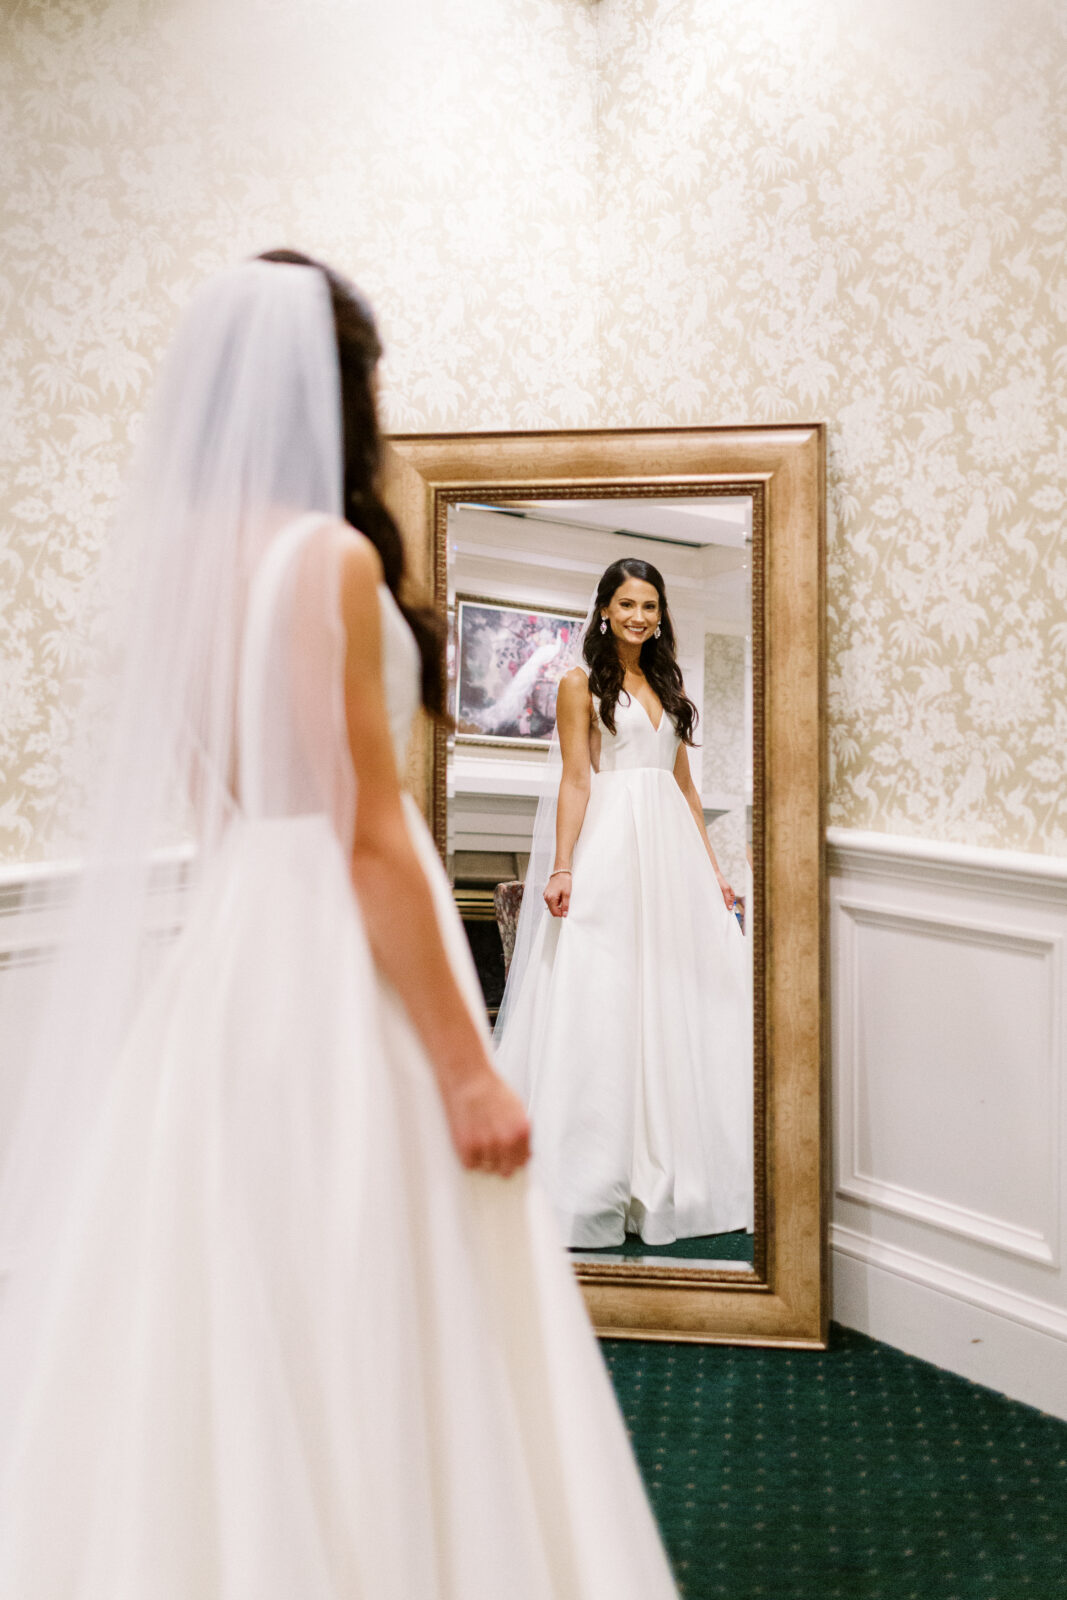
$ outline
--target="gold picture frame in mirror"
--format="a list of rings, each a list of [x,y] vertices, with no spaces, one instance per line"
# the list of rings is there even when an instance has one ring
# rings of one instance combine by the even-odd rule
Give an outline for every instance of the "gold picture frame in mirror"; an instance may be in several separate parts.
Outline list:
[[[745,427],[391,436],[386,453],[384,490],[410,545],[413,570],[444,613],[448,594],[447,541],[449,508],[472,504],[516,508],[527,502],[672,498],[681,501],[746,496],[751,500],[751,656],[754,1138],[755,1174],[752,1262],[745,1270],[699,1267],[672,1260],[579,1260],[576,1269],[594,1325],[602,1336],[806,1347],[825,1346],[828,1320],[825,997],[826,993],[824,648],[825,430],[819,423]],[[444,853],[447,825],[447,733],[423,723],[413,749],[409,778]]]

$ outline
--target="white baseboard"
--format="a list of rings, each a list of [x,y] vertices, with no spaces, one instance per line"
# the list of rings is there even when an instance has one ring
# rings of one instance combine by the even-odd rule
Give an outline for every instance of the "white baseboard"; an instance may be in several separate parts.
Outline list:
[[[1067,1316],[1026,1297],[1005,1295],[998,1287],[905,1251],[881,1245],[837,1224],[831,1229],[832,1315],[836,1322],[1067,1421]]]

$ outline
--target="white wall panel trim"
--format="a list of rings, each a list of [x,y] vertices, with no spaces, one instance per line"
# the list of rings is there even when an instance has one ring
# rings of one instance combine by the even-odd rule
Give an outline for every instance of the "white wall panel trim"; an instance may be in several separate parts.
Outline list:
[[[991,1311],[1016,1323],[1062,1341],[1067,1341],[1067,1311],[979,1276],[899,1247],[875,1240],[838,1222],[831,1226],[831,1247],[833,1251],[986,1311]]]
[[[847,1181],[839,1182],[835,1190],[838,1196],[918,1221],[1027,1259],[1051,1266],[1059,1266],[1058,1254],[1046,1236],[1038,1231],[1015,1226],[1000,1219],[910,1190],[904,1186],[876,1180],[854,1173]]]
[[[1007,1315],[978,1301],[979,1289],[969,1301],[949,1291],[951,1286],[913,1261],[894,1259],[884,1266],[861,1247],[853,1251],[840,1247],[833,1249],[833,1315],[839,1321],[922,1359],[1067,1420],[1067,1341],[1012,1315],[1020,1308],[1011,1306]],[[851,1242],[834,1236],[839,1247]]]
[[[11,897],[33,893],[47,895],[56,893],[75,878],[81,867],[81,861],[75,858],[21,862],[0,862],[0,895],[5,897],[3,904],[5,909],[11,902]],[[153,855],[154,869],[157,875],[170,870],[182,871],[192,862],[195,852],[191,844],[180,843],[158,849]]]
[[[904,1216],[1050,1266],[1058,1265],[1062,1158],[1059,1109],[1060,1084],[1065,1074],[1061,1004],[1063,985],[1063,940],[1060,934],[1037,934],[1032,927],[1000,920],[902,910],[842,893],[835,896],[835,910],[844,919],[839,932],[841,1022],[851,1046],[838,1087],[843,1096],[836,1195]],[[860,1036],[862,1021],[856,928],[866,925],[1030,955],[1047,963],[1044,1081],[1045,1115],[1052,1140],[1049,1170],[1051,1228],[1045,1231],[1028,1228],[861,1171],[857,1154],[862,1145],[858,1123],[860,1102],[854,1078],[862,1058]]]
[[[1067,1226],[1064,1166],[1067,1159],[1067,859],[834,829],[828,832],[834,1125],[834,1198],[831,1225],[833,1313],[839,1322],[1067,1419],[1067,1275],[1061,1257]]]
[[[1067,902],[1067,857],[1003,850],[835,827],[826,830],[831,869],[889,877],[919,878],[929,883],[935,877],[950,879],[960,886],[1015,895],[1037,894],[1043,899],[1053,895]]]
[[[54,947],[57,927],[63,926],[58,914],[71,903],[81,865],[77,860],[52,861],[0,865],[0,965],[7,967],[36,965],[48,960]],[[177,845],[155,851],[149,887],[149,919],[146,931],[150,938],[169,938],[178,932],[182,923],[185,899],[190,884],[195,853],[190,845]]]

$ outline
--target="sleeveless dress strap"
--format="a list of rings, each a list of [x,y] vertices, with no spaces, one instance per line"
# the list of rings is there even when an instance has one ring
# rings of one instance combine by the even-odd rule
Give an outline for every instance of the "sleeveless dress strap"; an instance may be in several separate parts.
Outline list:
[[[592,721],[594,727],[600,727],[600,721],[598,709],[599,703],[598,697],[593,694],[592,699],[593,706]],[[577,668],[585,674],[588,683],[590,677],[590,668],[583,662],[579,661],[574,663]]]
[[[253,575],[247,601],[238,686],[237,710],[239,794],[241,806],[246,815],[261,815],[267,795],[262,761],[262,733],[269,710],[267,674],[264,668],[271,640],[280,590],[286,574],[312,534],[325,523],[337,520],[326,512],[305,512],[288,524],[272,540]]]

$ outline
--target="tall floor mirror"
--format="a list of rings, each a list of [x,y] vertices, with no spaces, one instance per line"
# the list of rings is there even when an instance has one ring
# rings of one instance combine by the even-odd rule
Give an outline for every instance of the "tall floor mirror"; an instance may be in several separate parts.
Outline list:
[[[818,1346],[826,1341],[822,627],[824,437],[820,426],[393,437],[386,490],[448,628],[452,729],[421,728],[411,768],[454,887],[504,1071],[531,1107],[537,1166],[598,1330],[615,1336]]]

